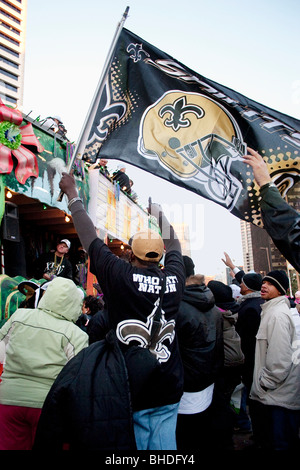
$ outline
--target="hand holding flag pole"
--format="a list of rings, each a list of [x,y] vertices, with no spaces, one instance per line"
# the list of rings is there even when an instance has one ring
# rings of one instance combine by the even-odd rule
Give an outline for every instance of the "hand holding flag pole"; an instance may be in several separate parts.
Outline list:
[[[122,16],[121,21],[119,22],[108,53],[95,93],[88,112],[77,143],[71,159],[68,166],[67,173],[71,172],[75,159],[76,158],[81,158],[84,152],[85,148],[89,135],[99,104],[103,89],[105,79],[111,64],[115,48],[123,27],[128,15],[129,10],[129,6],[127,6],[125,11]],[[64,193],[61,191],[57,199],[58,202],[61,202],[63,197]]]

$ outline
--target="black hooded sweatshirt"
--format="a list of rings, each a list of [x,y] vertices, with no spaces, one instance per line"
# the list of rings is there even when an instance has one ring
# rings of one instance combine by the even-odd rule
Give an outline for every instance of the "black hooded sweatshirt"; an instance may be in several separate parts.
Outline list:
[[[184,391],[189,392],[195,392],[203,390],[213,383],[220,374],[224,366],[223,323],[222,314],[215,305],[214,297],[210,289],[203,285],[194,284],[186,286],[180,306],[176,324],[179,346],[184,368]]]

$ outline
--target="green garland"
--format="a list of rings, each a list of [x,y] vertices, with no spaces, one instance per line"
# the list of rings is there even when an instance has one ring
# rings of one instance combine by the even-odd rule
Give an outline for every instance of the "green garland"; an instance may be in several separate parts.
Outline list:
[[[3,121],[5,122],[0,123],[0,142],[7,147],[13,150],[14,150],[18,149],[21,144],[22,135],[21,134],[19,130],[19,127],[12,123],[8,121]],[[10,129],[15,132],[18,131],[17,135],[13,135],[11,140],[7,139],[7,134]]]

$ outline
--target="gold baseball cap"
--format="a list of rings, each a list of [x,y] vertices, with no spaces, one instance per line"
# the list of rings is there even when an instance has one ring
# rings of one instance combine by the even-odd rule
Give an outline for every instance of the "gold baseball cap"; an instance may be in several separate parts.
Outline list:
[[[132,237],[131,244],[132,251],[135,256],[140,259],[146,261],[158,262],[161,258],[163,254],[164,250],[164,243],[159,233],[153,230],[149,229],[145,231],[139,231]]]

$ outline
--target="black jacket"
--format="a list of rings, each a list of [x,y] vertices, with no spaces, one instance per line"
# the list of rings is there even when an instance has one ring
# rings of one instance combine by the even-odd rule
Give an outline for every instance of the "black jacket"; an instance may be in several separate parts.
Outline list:
[[[114,174],[113,175],[113,180],[119,183],[121,189],[127,193],[130,194],[131,192],[130,180],[127,174],[125,173],[120,170]]]
[[[88,324],[87,329],[87,333],[89,337],[89,343],[90,345],[100,340],[104,339],[106,335],[110,329],[109,319],[107,310],[105,308],[97,312],[91,319]]]
[[[73,276],[72,265],[70,261],[65,257],[57,257],[57,266],[55,269],[55,252],[51,250],[51,252],[43,254],[36,260],[34,265],[35,275],[34,273],[36,279],[42,279],[44,273],[50,274],[51,273],[57,276],[68,278],[73,280]]]
[[[256,336],[260,324],[261,306],[264,301],[259,295],[256,297],[249,295],[241,303],[239,308],[237,321],[236,324],[236,330],[241,339],[241,348],[245,357],[245,361],[243,365],[242,376],[243,381],[249,391],[250,391],[252,382],[254,365]]]
[[[176,324],[179,346],[184,368],[184,391],[191,392],[201,391],[213,383],[223,369],[224,363],[223,324],[222,315],[215,306],[214,298],[212,292],[204,285],[195,284],[186,286],[180,306]]]
[[[83,350],[70,361],[66,365],[56,379],[48,394],[43,407],[36,434],[34,450],[60,451],[66,443],[71,450],[82,451],[123,451],[136,449],[133,427],[129,385],[124,359],[114,332],[110,331],[104,340],[97,342]]]

